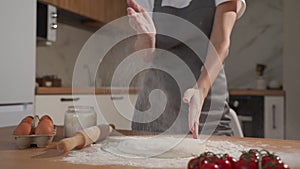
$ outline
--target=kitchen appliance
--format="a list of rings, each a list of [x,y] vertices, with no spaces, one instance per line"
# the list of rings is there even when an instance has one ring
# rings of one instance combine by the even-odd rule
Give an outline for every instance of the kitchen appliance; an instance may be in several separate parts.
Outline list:
[[[57,22],[57,18],[58,16],[56,7],[52,6],[53,5],[46,4],[39,2],[37,2],[37,38],[39,41],[54,42],[56,41],[56,31],[58,26]]]
[[[36,33],[36,0],[13,0],[15,1],[7,0],[0,0],[0,18],[1,22],[0,41],[0,80],[1,78],[0,87],[0,127],[7,126],[17,125],[24,116],[33,115],[34,111],[33,109],[35,80],[35,71]]]
[[[231,94],[229,103],[231,108],[236,112],[241,125],[242,130],[245,137],[256,137],[263,138],[264,136],[264,96],[256,96],[236,95],[232,95]]]

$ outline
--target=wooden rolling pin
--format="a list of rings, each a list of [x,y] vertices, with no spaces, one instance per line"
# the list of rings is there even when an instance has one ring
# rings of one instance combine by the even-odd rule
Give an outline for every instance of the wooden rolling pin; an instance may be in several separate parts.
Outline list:
[[[114,127],[113,125],[98,125],[100,126],[95,126],[87,128],[78,132],[72,137],[67,138],[63,139],[56,144],[56,149],[61,152],[67,152],[76,148],[80,149],[89,145],[90,145],[95,142],[100,141],[104,139],[109,136],[112,131],[113,131]]]

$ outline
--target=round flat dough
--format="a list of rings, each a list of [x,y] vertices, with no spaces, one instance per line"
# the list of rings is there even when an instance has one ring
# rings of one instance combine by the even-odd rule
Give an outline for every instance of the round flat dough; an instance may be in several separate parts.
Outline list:
[[[181,138],[161,136],[159,137],[122,137],[111,139],[106,140],[103,145],[102,149],[113,154],[120,156],[134,158],[145,158],[149,157],[160,158],[186,158],[201,154],[206,149],[203,143],[196,139],[186,138]]]

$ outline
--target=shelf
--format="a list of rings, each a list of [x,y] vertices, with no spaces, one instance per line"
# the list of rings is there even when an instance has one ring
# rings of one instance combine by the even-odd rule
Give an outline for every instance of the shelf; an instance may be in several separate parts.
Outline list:
[[[246,90],[238,89],[231,89],[233,90],[229,90],[229,94],[232,95],[241,95],[258,96],[285,96],[285,91],[283,90],[258,90],[248,89],[250,90],[244,89]]]

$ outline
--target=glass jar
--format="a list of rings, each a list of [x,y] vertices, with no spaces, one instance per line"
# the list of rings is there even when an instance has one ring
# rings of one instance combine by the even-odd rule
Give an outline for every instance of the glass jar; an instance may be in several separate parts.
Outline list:
[[[95,112],[93,107],[89,106],[69,106],[67,111],[65,112],[64,127],[64,135],[65,137],[69,137],[74,136],[75,133],[86,128],[97,125],[97,117],[96,112]]]

